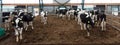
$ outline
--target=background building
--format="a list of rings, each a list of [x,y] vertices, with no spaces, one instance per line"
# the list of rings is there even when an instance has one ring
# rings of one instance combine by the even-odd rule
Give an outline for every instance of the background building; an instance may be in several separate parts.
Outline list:
[[[119,15],[120,13],[119,14],[120,8],[120,2],[119,4],[120,1],[118,0],[85,0],[84,4],[85,2],[85,8],[89,10],[95,9],[99,9],[106,10],[107,13],[110,14]],[[39,0],[2,0],[3,4],[3,11],[13,11],[14,7],[17,6],[27,6],[29,11],[38,13],[39,11]],[[51,13],[55,12],[56,8],[59,8],[57,7],[61,4],[56,3],[55,0],[43,0],[43,5],[44,5],[43,9],[49,11],[49,13],[53,12]],[[82,0],[71,0],[66,4],[64,4],[68,7],[66,8],[70,8],[71,6],[75,6],[79,8],[81,8],[81,6]],[[56,0],[62,3],[63,3],[68,0]]]

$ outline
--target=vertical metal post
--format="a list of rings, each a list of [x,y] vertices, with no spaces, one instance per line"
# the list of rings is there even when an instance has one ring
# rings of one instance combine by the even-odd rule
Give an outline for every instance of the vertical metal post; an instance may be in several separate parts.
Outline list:
[[[42,11],[44,7],[43,4],[43,0],[41,0],[41,7]]]
[[[43,0],[39,0],[39,16],[42,9],[43,11],[43,5],[44,7],[43,2]]]
[[[2,6],[3,8],[2,0],[0,0],[0,26],[1,28],[2,20]]]
[[[41,10],[40,4],[40,0],[39,1],[39,16],[40,14],[40,8]]]
[[[82,4],[82,11],[84,8],[84,4],[85,0],[82,0],[81,6]]]
[[[34,14],[34,6],[32,6],[32,14]]]

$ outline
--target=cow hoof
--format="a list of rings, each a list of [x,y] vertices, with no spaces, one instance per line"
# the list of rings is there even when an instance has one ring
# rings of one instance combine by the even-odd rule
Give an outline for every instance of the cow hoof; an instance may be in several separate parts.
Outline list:
[[[87,34],[88,38],[90,35],[89,31]]]
[[[102,32],[105,32],[107,30],[102,30]]]
[[[26,29],[25,29],[26,31],[28,30]]]
[[[16,42],[19,42],[19,39],[16,39]]]
[[[34,29],[32,26],[32,31]]]
[[[16,42],[19,42],[17,39]]]
[[[21,39],[23,39],[21,35],[20,38]]]

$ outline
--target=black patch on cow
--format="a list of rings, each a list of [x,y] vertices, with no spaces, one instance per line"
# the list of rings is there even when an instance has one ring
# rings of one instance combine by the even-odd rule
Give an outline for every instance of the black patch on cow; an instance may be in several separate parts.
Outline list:
[[[14,17],[12,21],[12,26],[16,27],[14,26],[16,26],[16,22],[14,21],[19,17]],[[23,27],[23,21],[21,19],[18,23],[18,27]]]
[[[10,12],[3,12],[2,15],[2,17],[5,17],[3,18],[2,19],[2,22],[5,22],[5,20],[8,20],[10,15]],[[6,17],[7,16],[9,17]]]

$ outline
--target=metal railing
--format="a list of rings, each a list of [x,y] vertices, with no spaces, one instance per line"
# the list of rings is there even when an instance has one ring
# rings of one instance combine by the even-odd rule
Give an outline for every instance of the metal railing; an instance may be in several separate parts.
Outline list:
[[[107,15],[107,24],[108,24],[119,31],[120,31],[120,17],[112,15]]]

